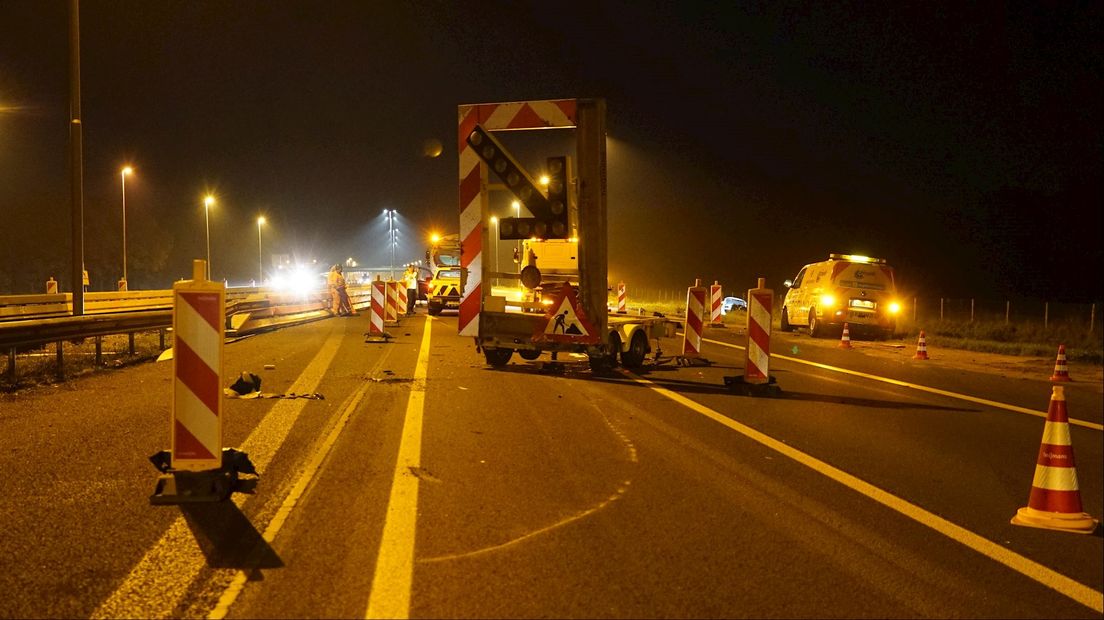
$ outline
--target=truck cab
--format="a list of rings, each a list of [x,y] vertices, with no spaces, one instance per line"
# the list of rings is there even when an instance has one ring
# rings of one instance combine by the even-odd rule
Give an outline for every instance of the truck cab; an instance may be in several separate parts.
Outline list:
[[[426,251],[426,261],[432,273],[426,292],[427,310],[430,315],[438,315],[444,310],[459,310],[462,287],[462,270],[460,264],[460,247],[458,234],[444,235],[433,234],[431,238],[431,244]]]

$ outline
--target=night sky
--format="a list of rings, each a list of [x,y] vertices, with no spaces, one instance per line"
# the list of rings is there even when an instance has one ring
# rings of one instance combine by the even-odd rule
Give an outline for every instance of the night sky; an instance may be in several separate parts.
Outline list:
[[[258,272],[256,215],[266,216],[263,249],[329,264],[350,257],[374,266],[390,263],[383,209],[399,210],[399,263],[421,258],[430,231],[457,231],[456,108],[457,104],[602,96],[608,104],[610,276],[640,287],[685,287],[697,278],[741,291],[763,276],[777,289],[803,265],[842,251],[885,257],[896,268],[902,293],[923,296],[1101,301],[1102,172],[1101,29],[1104,3],[819,2],[801,3],[404,2],[84,1],[81,10],[85,254],[95,290],[109,290],[122,271],[120,168],[127,163],[136,169],[126,186],[128,269],[132,288],[165,288],[205,254],[203,196],[210,190],[219,200],[211,212],[212,275],[244,284]],[[40,292],[50,274],[70,289],[67,4],[60,0],[0,0],[0,294]],[[445,144],[440,157],[426,156],[427,139]],[[522,163],[533,166],[558,152],[544,152]]]

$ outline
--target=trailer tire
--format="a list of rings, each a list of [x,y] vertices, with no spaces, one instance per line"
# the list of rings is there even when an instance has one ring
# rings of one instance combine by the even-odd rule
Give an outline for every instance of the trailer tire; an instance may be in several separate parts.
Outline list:
[[[522,350],[518,350],[518,354],[524,359],[528,361],[532,361],[538,359],[542,352],[538,350],[520,349]]]
[[[636,331],[631,338],[628,350],[621,352],[621,361],[623,366],[630,369],[638,368],[642,366],[648,351],[648,340],[645,334],[640,331]]]
[[[443,308],[441,305],[437,304],[429,303],[427,306],[427,311],[429,315],[436,316],[440,314]]]
[[[483,351],[487,363],[493,367],[497,368],[507,365],[513,353],[513,349],[503,348],[490,348],[484,347]]]

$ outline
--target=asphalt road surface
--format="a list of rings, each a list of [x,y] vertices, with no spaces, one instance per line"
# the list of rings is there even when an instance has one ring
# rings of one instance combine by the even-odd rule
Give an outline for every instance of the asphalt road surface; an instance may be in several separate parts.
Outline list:
[[[244,449],[261,472],[254,489],[223,503],[152,507],[148,501],[158,474],[146,457],[168,446],[172,364],[151,363],[2,397],[0,413],[0,617],[1100,617],[1104,611],[1104,551],[1101,537],[1014,526],[1008,520],[1027,502],[1051,391],[1046,370],[1036,380],[962,369],[868,342],[849,352],[801,334],[775,336],[771,371],[783,391],[779,398],[747,397],[727,391],[723,377],[743,374],[743,338],[734,330],[707,330],[706,365],[662,364],[596,378],[583,358],[561,356],[563,373],[547,369],[548,356],[492,369],[457,330],[454,316],[404,318],[388,344],[365,343],[368,316],[330,319],[227,343],[225,374],[251,371],[262,377],[262,392],[323,394],[324,399],[224,400],[224,445]],[[1080,490],[1085,510],[1099,519],[1104,510],[1101,384],[1075,381],[1066,387]],[[681,350],[678,338],[661,341],[667,357]]]

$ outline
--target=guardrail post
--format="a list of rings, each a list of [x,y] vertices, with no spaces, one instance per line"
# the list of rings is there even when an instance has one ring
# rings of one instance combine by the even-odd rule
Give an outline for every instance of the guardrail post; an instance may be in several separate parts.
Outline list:
[[[165,351],[165,330],[166,329],[162,328],[158,330],[159,334],[159,346],[161,351]]]
[[[129,355],[134,357],[135,353],[135,334],[132,332],[128,334]]]
[[[1044,306],[1044,330],[1048,329],[1049,319],[1049,302],[1047,301]]]
[[[1006,310],[1005,323],[1008,324],[1010,319],[1010,301],[1006,301]]]
[[[944,298],[940,297],[940,321],[942,322],[944,318]]]

